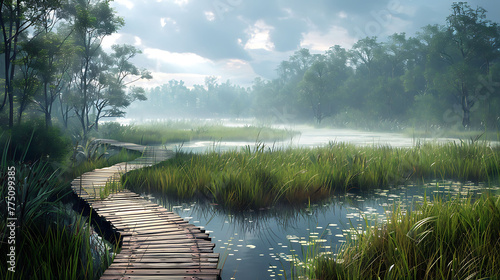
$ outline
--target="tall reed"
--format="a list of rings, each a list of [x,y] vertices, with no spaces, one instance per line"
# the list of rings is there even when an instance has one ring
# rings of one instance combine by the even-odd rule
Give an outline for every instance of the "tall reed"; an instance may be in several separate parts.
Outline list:
[[[412,148],[370,147],[358,147],[350,144],[333,142],[326,146],[318,148],[274,149],[260,144],[253,148],[247,146],[244,150],[219,153],[213,151],[202,154],[190,154],[178,152],[174,158],[158,165],[130,172],[127,176],[127,187],[137,191],[161,192],[173,198],[206,200],[227,209],[235,210],[256,209],[279,205],[302,205],[306,203],[330,198],[335,193],[353,192],[402,184],[410,180],[415,181],[426,179],[455,179],[463,181],[476,181],[497,182],[500,172],[500,149],[490,147],[485,144],[424,144]]]
[[[3,279],[98,279],[104,267],[110,264],[109,248],[102,245],[103,241],[94,234],[90,225],[81,215],[75,215],[61,202],[70,191],[69,184],[61,179],[61,170],[54,170],[51,162],[39,160],[34,162],[13,161],[9,159],[6,152],[9,148],[10,140],[6,139],[0,162],[0,172],[1,184],[0,193],[1,197],[8,197],[8,171],[10,166],[15,168],[14,183],[15,206],[7,204],[7,199],[0,200],[0,263],[0,274]],[[8,270],[7,261],[7,253],[14,244],[16,255],[16,263],[15,274]],[[12,231],[7,227],[7,217],[12,218],[13,214],[15,218],[15,244],[9,243],[8,239]],[[13,212],[9,207],[15,207]]]
[[[476,201],[457,198],[451,201],[443,201],[437,198],[431,203],[426,199],[415,211],[407,212],[395,205],[389,215],[387,224],[368,227],[366,232],[348,240],[340,249],[335,257],[317,257],[310,265],[311,269],[302,271],[302,277],[306,276],[310,279],[496,279],[500,277],[500,197],[491,197],[484,195]]]

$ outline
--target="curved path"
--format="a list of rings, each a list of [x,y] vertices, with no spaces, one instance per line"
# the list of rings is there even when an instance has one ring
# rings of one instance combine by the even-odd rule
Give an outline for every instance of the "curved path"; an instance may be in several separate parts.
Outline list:
[[[143,156],[131,162],[121,163],[105,168],[85,173],[72,181],[72,190],[100,216],[108,220],[120,235],[123,242],[120,253],[116,255],[112,265],[103,273],[102,280],[121,279],[141,280],[178,279],[220,279],[220,271],[217,267],[220,255],[213,253],[214,245],[208,235],[201,229],[185,221],[176,214],[168,211],[161,206],[153,203],[133,192],[126,190],[113,193],[101,200],[105,184],[110,181],[119,184],[120,175],[134,169],[150,166],[167,159],[172,156],[171,152],[162,149],[102,139],[100,143],[142,152]]]

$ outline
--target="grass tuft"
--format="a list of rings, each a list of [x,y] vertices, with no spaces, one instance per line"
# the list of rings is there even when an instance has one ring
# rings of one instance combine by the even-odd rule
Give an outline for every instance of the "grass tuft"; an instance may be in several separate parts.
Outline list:
[[[316,257],[310,264],[311,269],[301,269],[301,275],[314,279],[495,279],[500,276],[500,197],[483,196],[477,200],[457,198],[451,201],[444,201],[437,198],[431,204],[426,198],[416,211],[407,212],[395,205],[390,213],[387,224],[370,227],[363,233],[349,240],[339,251],[336,257]]]
[[[127,174],[127,187],[138,192],[146,192],[161,193],[175,199],[196,199],[214,203],[228,210],[238,211],[251,209],[255,210],[275,206],[302,206],[307,203],[328,199],[337,193],[354,192],[387,187],[403,184],[408,181],[415,181],[427,179],[451,179],[463,181],[479,181],[494,182],[500,175],[499,148],[493,148],[483,144],[427,144],[407,149],[403,148],[377,147],[359,147],[349,144],[333,142],[322,148],[272,149],[261,144],[252,149],[248,147],[238,151],[231,151],[220,153],[214,151],[203,154],[197,154],[178,152],[174,158],[154,166],[133,171]]]

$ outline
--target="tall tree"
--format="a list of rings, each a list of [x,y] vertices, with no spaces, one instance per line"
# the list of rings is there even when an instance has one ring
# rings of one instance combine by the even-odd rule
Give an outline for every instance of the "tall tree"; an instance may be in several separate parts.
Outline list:
[[[0,107],[1,112],[7,103],[9,107],[9,127],[13,127],[14,117],[14,89],[13,84],[16,72],[16,61],[18,58],[20,38],[27,37],[26,33],[33,27],[37,25],[44,26],[49,26],[55,23],[56,17],[54,16],[61,6],[63,0],[16,0],[1,0],[0,5],[1,9],[0,14],[0,27],[2,39],[2,47],[1,51],[4,57],[4,95]],[[31,37],[36,37],[38,34],[32,34]]]
[[[141,71],[129,61],[141,51],[130,45],[112,45],[113,52],[111,55],[101,54],[101,59],[103,64],[99,70],[100,75],[99,79],[99,83],[96,87],[92,100],[96,112],[94,120],[94,129],[98,129],[99,120],[106,117],[120,117],[124,115],[123,109],[129,106],[134,100],[145,100],[144,89],[137,87],[132,87],[127,95],[126,90],[126,86],[135,82],[141,79],[151,79],[152,77],[149,71],[145,70]]]
[[[320,124],[323,119],[332,113],[331,104],[329,99],[332,86],[328,83],[332,81],[330,69],[325,61],[325,55],[315,55],[316,59],[306,72],[299,86],[304,97],[309,104],[317,123]]]
[[[446,71],[441,77],[441,81],[448,83],[454,93],[454,97],[461,107],[463,113],[462,120],[462,125],[467,129],[470,125],[470,116],[471,110],[477,101],[479,92],[475,91],[481,84],[480,75],[488,75],[490,72],[490,65],[493,60],[499,57],[500,36],[498,25],[486,19],[486,11],[482,8],[472,9],[467,3],[461,2],[452,4],[452,13],[447,19],[447,23],[444,35],[435,39],[444,39],[444,41],[435,40],[436,50],[439,54],[441,60],[447,64]]]
[[[383,51],[380,43],[378,42],[376,37],[367,37],[360,40],[354,44],[350,52],[351,62],[356,66],[357,72],[362,72],[366,73],[369,78],[375,76],[376,72],[376,65],[375,65],[377,57],[380,57]]]
[[[94,121],[90,119],[90,115],[92,103],[92,90],[97,90],[99,86],[99,74],[96,68],[101,51],[101,45],[103,38],[116,32],[124,23],[123,19],[115,15],[114,11],[110,6],[110,0],[72,0],[68,9],[68,18],[74,28],[74,41],[81,50],[77,53],[78,57],[73,68],[75,72],[74,79],[75,91],[73,97],[73,105],[74,111],[80,122],[82,129],[82,135],[85,139],[88,131],[92,128]]]
[[[52,126],[52,114],[54,102],[58,98],[62,91],[66,86],[70,75],[71,65],[73,61],[76,50],[74,45],[70,38],[71,31],[60,28],[57,33],[51,32],[46,32],[42,34],[35,40],[29,43],[35,48],[40,48],[36,55],[37,59],[37,63],[34,68],[37,72],[37,76],[40,82],[40,93],[35,96],[34,101],[38,106],[38,110],[44,114],[46,128]]]

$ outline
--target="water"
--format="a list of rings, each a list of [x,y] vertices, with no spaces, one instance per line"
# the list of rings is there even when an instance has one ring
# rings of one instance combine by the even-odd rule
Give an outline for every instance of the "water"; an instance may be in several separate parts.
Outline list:
[[[306,251],[312,243],[325,253],[331,254],[351,236],[355,239],[355,234],[364,230],[368,224],[385,222],[385,212],[396,204],[406,209],[410,209],[423,200],[424,195],[431,196],[438,195],[447,198],[459,195],[465,196],[471,193],[478,195],[484,190],[483,186],[470,184],[463,185],[452,182],[443,182],[439,185],[435,182],[422,186],[410,186],[359,194],[350,194],[334,198],[330,201],[321,204],[307,205],[300,209],[268,209],[260,211],[232,214],[221,211],[212,205],[201,205],[195,202],[174,202],[160,196],[148,195],[152,200],[175,212],[191,223],[205,229],[216,245],[214,252],[219,253],[223,265],[222,279],[290,279],[290,261],[300,263],[307,255]],[[277,127],[301,132],[289,140],[263,143],[268,147],[282,148],[293,147],[314,147],[324,145],[331,141],[336,142],[347,142],[355,145],[371,146],[410,147],[427,141],[443,143],[460,140],[447,138],[421,139],[417,140],[399,133],[387,133],[365,132],[346,129],[317,129],[306,126],[295,126],[291,127]],[[239,142],[194,141],[185,143],[171,143],[166,145],[168,149],[199,153],[209,150],[222,151],[241,148],[247,146],[254,147],[255,142]],[[226,126],[241,126],[246,124],[224,121]]]
[[[263,142],[266,147],[284,148],[293,147],[315,147],[327,144],[330,142],[347,142],[355,145],[364,146],[380,146],[403,147],[410,147],[414,146],[418,143],[431,142],[435,143],[458,142],[458,139],[444,138],[433,138],[415,139],[400,133],[376,132],[367,132],[348,129],[331,129],[325,128],[319,129],[308,126],[301,126],[285,127],[276,127],[301,132],[290,139],[281,141]],[[165,146],[169,149],[200,153],[208,150],[223,151],[234,149],[239,149],[246,146],[254,147],[257,142],[239,141],[192,141],[183,143],[169,143]],[[224,125],[233,126],[238,125],[230,123]],[[264,140],[267,135],[260,135]]]
[[[300,209],[268,209],[261,211],[239,213],[235,215],[221,211],[212,205],[200,205],[194,202],[190,203],[173,202],[159,196],[147,195],[154,201],[175,212],[191,223],[205,229],[216,245],[214,252],[219,253],[223,264],[222,279],[239,279],[243,280],[266,279],[286,279],[290,279],[290,261],[296,259],[298,263],[305,258],[303,252],[311,243],[315,243],[318,248],[328,254],[333,254],[349,235],[355,238],[356,232],[362,232],[367,224],[384,223],[386,218],[385,213],[391,210],[394,205],[400,205],[404,209],[411,209],[423,200],[425,194],[427,197],[440,196],[448,199],[458,196],[479,195],[485,191],[492,191],[481,185],[464,184],[453,182],[435,182],[420,186],[411,186],[382,190],[378,189],[364,194],[351,194],[335,197],[329,202],[305,206]]]

